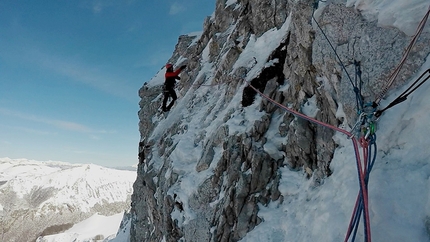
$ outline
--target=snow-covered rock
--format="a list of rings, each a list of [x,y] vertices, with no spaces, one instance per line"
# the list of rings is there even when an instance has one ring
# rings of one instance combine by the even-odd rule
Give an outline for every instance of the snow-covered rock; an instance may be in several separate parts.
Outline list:
[[[318,6],[311,1],[299,1],[217,0],[215,14],[205,20],[203,32],[196,36],[181,36],[170,61],[176,66],[187,64],[177,88],[179,99],[169,114],[160,112],[164,68],[138,91],[141,98],[139,116],[143,158],[139,166],[132,199],[130,237],[131,241],[337,241],[344,239],[358,189],[352,145],[344,135],[294,116],[258,95],[247,83],[250,83],[267,96],[286,106],[329,124],[351,130],[357,119],[355,95],[351,84],[359,66],[362,71],[362,93],[365,104],[373,102],[386,83],[387,78],[397,66],[411,38],[410,34],[428,9],[428,1],[352,1],[336,0],[319,2]],[[427,160],[430,130],[424,127],[430,112],[418,112],[428,103],[423,90],[421,95],[417,93],[418,107],[408,110],[403,109],[393,116],[382,116],[378,123],[384,126],[378,132],[382,145],[378,151],[377,164],[369,186],[374,241],[429,241],[426,230],[430,216],[429,198],[428,179],[430,171],[423,161]],[[397,81],[387,92],[393,95],[429,67],[430,39],[428,24],[408,57]],[[401,208],[409,205],[403,194],[413,195],[414,207],[404,212]],[[424,168],[415,175],[400,175],[403,168],[405,174],[414,173],[418,166]],[[417,157],[405,150],[416,146]],[[413,186],[424,183],[421,194]],[[407,185],[397,181],[404,176],[408,179]],[[401,23],[406,17],[401,11],[407,12],[408,24]],[[414,141],[412,132],[420,133]],[[398,135],[391,140],[387,137],[391,134]],[[399,165],[400,161],[407,162],[405,166]],[[410,125],[420,127],[416,131]],[[363,230],[357,236],[363,238]]]

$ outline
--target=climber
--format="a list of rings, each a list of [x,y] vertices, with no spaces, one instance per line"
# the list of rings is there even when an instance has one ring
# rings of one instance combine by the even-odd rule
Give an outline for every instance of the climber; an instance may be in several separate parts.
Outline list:
[[[164,98],[162,106],[162,110],[165,112],[170,111],[170,110],[174,103],[177,98],[177,97],[176,93],[174,89],[176,82],[176,80],[180,80],[179,74],[182,70],[186,68],[186,65],[182,65],[180,68],[175,71],[173,71],[173,65],[171,64],[166,64],[166,71],[165,76],[164,91],[163,89],[164,94]],[[169,98],[171,96],[172,100],[168,106],[166,107],[167,102]]]

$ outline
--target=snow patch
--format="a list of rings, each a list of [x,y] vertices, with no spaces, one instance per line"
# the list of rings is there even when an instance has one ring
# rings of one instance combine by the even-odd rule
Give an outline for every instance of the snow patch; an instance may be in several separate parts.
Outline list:
[[[302,107],[302,113],[310,117],[315,118],[319,111],[320,111],[318,107],[317,106],[317,102],[315,94],[314,96],[313,96],[307,100],[307,101]]]
[[[225,4],[226,8],[230,6],[230,5],[237,4],[237,0],[227,0],[227,2]]]
[[[258,38],[252,35],[248,43],[236,62],[233,67],[233,74],[236,69],[242,67],[247,67],[249,70],[247,76],[247,81],[255,78],[266,64],[269,56],[278,46],[286,36],[288,32],[291,21],[291,13],[281,28],[279,29],[274,28],[266,32]]]
[[[419,23],[426,13],[430,6],[429,0],[414,0],[410,1],[400,0],[348,0],[346,4],[347,7],[354,7],[363,12],[361,13],[369,19],[378,19],[378,25],[382,27],[395,27],[411,37],[414,34]],[[430,25],[426,26],[425,31],[430,31]]]
[[[119,213],[111,216],[104,216],[96,214],[85,220],[81,222],[76,224],[71,228],[64,232],[59,234],[40,237],[35,242],[79,242],[104,241],[115,241],[120,242],[119,238],[114,240],[116,234],[123,217],[123,213]],[[121,242],[126,242],[126,240],[122,240]],[[98,237],[98,240],[93,239]]]

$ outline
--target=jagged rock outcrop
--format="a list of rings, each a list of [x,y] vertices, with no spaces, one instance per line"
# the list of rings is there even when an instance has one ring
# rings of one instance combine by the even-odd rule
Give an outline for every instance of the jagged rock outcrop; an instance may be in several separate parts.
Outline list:
[[[335,126],[346,123],[353,124],[356,118],[354,94],[350,85],[348,75],[341,67],[323,34],[312,21],[314,10],[313,1],[267,1],[249,0],[233,1],[217,0],[214,16],[205,20],[202,36],[181,36],[172,57],[169,61],[177,66],[187,62],[188,67],[177,88],[180,99],[169,114],[161,114],[158,110],[161,105],[163,70],[152,80],[140,89],[139,131],[146,145],[144,162],[139,165],[132,200],[132,214],[131,241],[238,241],[262,221],[258,214],[259,204],[264,206],[273,200],[282,202],[283,196],[278,189],[280,167],[286,166],[293,170],[304,171],[316,186],[322,183],[322,179],[331,174],[330,164],[336,144],[333,140],[333,131],[302,120],[282,111],[269,101],[260,98],[252,88],[247,87],[246,80],[262,92],[283,105],[302,111],[308,106],[314,107],[312,117]],[[335,1],[318,10],[318,23],[334,46],[348,73],[355,73],[354,61],[360,62],[363,73],[363,93],[367,103],[372,101],[391,71],[397,64],[410,37],[395,28],[379,28],[376,22],[365,19],[358,10],[347,6],[341,1]],[[401,74],[404,81],[423,63],[430,50],[428,44],[429,34],[425,33],[413,51]],[[343,109],[345,115],[338,115],[339,108]],[[401,80],[396,85],[403,85]]]

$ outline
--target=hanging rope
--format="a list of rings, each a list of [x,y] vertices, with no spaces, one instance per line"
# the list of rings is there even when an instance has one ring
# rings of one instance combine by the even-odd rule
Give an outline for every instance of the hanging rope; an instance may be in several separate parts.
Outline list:
[[[329,124],[322,122],[299,112],[289,108],[277,102],[266,95],[260,91],[249,82],[250,81],[245,80],[247,83],[249,87],[250,87],[260,95],[275,105],[288,112],[298,117],[319,125],[326,127],[333,130],[344,134],[351,138],[355,137],[354,136],[353,134],[345,130]]]
[[[351,242],[355,241],[361,217],[363,216],[364,228],[364,242],[371,242],[371,237],[370,218],[368,210],[368,183],[371,170],[376,159],[376,140],[374,120],[373,114],[376,109],[371,105],[364,105],[362,90],[361,67],[360,62],[354,60],[355,72],[355,84],[352,80],[336,50],[314,16],[315,11],[318,7],[318,0],[314,1],[314,9],[312,14],[312,18],[323,35],[329,44],[351,84],[356,97],[357,114],[359,114],[359,119],[352,130],[354,131],[358,127],[357,137],[359,137],[359,142],[362,148],[362,159],[361,161],[357,139],[354,137],[351,138],[354,148],[360,189],[358,194],[353,212],[346,236],[344,241],[347,242],[351,237]],[[372,148],[373,146],[375,151],[373,158],[371,155]]]
[[[244,79],[251,88],[264,98],[275,105],[284,110],[298,117],[313,123],[347,135],[351,140],[353,144],[359,180],[360,188],[359,194],[354,211],[355,216],[354,221],[359,221],[360,214],[364,214],[363,215],[365,222],[365,242],[371,242],[371,233],[369,216],[368,209],[368,198],[367,185],[369,174],[373,165],[374,161],[370,163],[373,164],[369,167],[368,157],[367,155],[368,143],[364,137],[361,138],[360,143],[353,134],[345,130],[329,124],[325,123],[282,105],[263,93],[255,87],[248,81]],[[359,143],[363,149],[363,159],[361,159],[359,148]],[[358,222],[353,223],[356,230],[358,226]],[[345,241],[349,240],[347,237]],[[377,137],[372,135],[372,137]]]
[[[386,107],[384,109],[380,110],[378,110],[375,114],[376,117],[379,117],[383,112],[392,107],[408,99],[407,98],[407,97],[418,88],[428,80],[430,79],[430,69],[429,69],[423,73],[412,85],[401,94]],[[424,78],[421,82],[419,82],[421,79]],[[427,74],[427,77],[423,77]]]
[[[420,22],[414,35],[403,56],[400,62],[396,68],[390,76],[386,85],[381,92],[377,97],[374,102],[375,106],[378,106],[381,100],[386,94],[389,88],[391,87],[399,73],[401,69],[406,61],[409,54],[412,48],[421,34],[427,21],[430,14],[430,4],[429,7],[426,14],[425,14],[423,18]]]
[[[361,65],[359,61],[354,60],[355,70],[355,85],[353,85],[353,87],[356,97],[356,104],[358,113],[360,113],[362,109],[363,111],[364,106],[364,102],[362,94],[362,80],[361,76],[362,72],[361,69]]]
[[[360,114],[363,107],[363,98],[361,92],[362,83],[361,76],[361,71],[360,62],[355,60],[354,59],[355,71],[355,83],[354,83],[339,55],[328,37],[316,19],[314,15],[315,15],[315,11],[318,7],[318,0],[315,0],[313,7],[313,9],[312,18],[331,48],[333,52],[338,60],[339,64],[345,73],[352,87],[356,97],[357,113]],[[320,2],[324,2],[326,1],[322,1]]]
[[[314,16],[315,12],[315,11],[318,7],[318,0],[316,0],[314,4],[314,10],[313,8],[312,18],[316,24],[319,29],[320,30],[330,46],[339,62],[339,63],[346,74],[352,86],[354,86],[354,84],[345,66],[342,61],[333,45],[323,30]]]
[[[345,130],[310,117],[287,107],[275,101],[253,86],[249,81],[245,80],[254,91],[273,104],[297,117],[346,135],[350,138],[353,144],[358,176],[360,190],[357,196],[355,204],[344,242],[355,241],[358,231],[361,218],[363,218],[364,228],[364,242],[371,242],[371,231],[369,211],[368,185],[370,174],[376,159],[377,150],[374,123],[374,115],[376,107],[389,88],[393,83],[405,61],[409,53],[422,31],[430,13],[430,8],[418,27],[415,35],[407,49],[399,65],[390,77],[386,86],[375,101],[370,105],[364,105],[364,101],[362,95],[361,67],[359,62],[354,61],[355,69],[355,84],[352,80],[336,50],[314,16],[315,10],[318,6],[318,0],[316,0],[314,6],[314,10],[312,14],[312,18],[329,44],[353,88],[356,98],[357,112],[361,116],[352,130],[354,131],[357,126],[359,136]],[[381,111],[380,113],[393,106],[405,100],[409,95],[430,78],[430,75],[415,87],[411,87],[399,96],[397,102]],[[220,84],[202,85],[200,86],[215,86]],[[362,149],[360,155],[359,145]],[[419,80],[412,84],[415,85]],[[419,79],[423,78],[423,74]]]
[[[362,137],[360,140],[361,145],[363,148],[363,159],[365,162],[364,179],[364,183],[366,195],[367,195],[368,187],[369,176],[375,162],[377,153],[376,140],[376,136],[377,135],[373,134],[369,137],[369,141],[368,141]],[[367,202],[368,197],[363,196],[361,191],[357,197],[355,205],[346,236],[344,241],[347,242],[351,237],[351,241],[355,241],[356,235],[358,230],[359,224],[360,219],[362,214],[368,218],[368,210],[364,212],[364,208],[366,207],[365,203],[369,203]],[[364,219],[365,227],[365,241],[370,241],[371,237],[369,228],[368,219]],[[373,157],[372,154],[372,150],[374,150]]]

